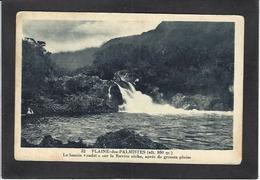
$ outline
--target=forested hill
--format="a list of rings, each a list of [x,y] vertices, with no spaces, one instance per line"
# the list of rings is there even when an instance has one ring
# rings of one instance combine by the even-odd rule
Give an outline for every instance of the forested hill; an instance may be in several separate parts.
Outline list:
[[[87,48],[85,49],[76,51],[72,51],[66,52],[55,53],[51,55],[52,62],[58,66],[59,67],[64,69],[65,70],[69,71],[73,71],[79,68],[83,68],[81,67],[92,65],[94,58],[94,53],[96,52],[97,48]]]
[[[224,96],[230,107],[232,100],[232,95],[229,89],[233,86],[234,47],[234,24],[227,22],[163,22],[158,25],[156,29],[138,35],[113,39],[104,44],[96,53],[96,57],[94,63],[103,79],[109,79],[113,78],[114,73],[120,70],[125,69],[134,74],[140,78],[139,84],[137,85],[139,89],[145,92],[150,85],[158,87],[166,96],[170,97],[176,93],[193,94],[199,94]]]

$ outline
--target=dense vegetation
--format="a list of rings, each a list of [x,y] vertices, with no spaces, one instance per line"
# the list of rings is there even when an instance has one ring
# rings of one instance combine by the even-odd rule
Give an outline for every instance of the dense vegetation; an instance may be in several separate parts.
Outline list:
[[[44,47],[45,43],[41,41],[36,41],[30,38],[23,39],[23,48],[22,57],[23,61],[22,66],[22,112],[26,113],[28,107],[32,108],[36,114],[62,114],[77,115],[87,113],[95,113],[117,111],[117,104],[110,102],[107,96],[108,89],[110,85],[108,81],[100,79],[99,77],[93,75],[86,75],[86,73],[80,73],[68,76],[66,72],[53,63],[50,57],[51,53],[47,52]]]
[[[218,96],[224,101],[226,108],[232,108],[232,102],[233,102],[231,89],[233,85],[234,53],[234,24],[230,23],[184,22],[162,22],[156,29],[137,36],[113,39],[102,46],[96,53],[96,58],[94,62],[98,70],[100,77],[107,79],[113,78],[114,73],[120,70],[125,69],[131,73],[136,75],[140,80],[137,86],[142,92],[149,93],[151,87],[158,87],[167,100],[177,93],[182,93],[188,95],[200,94],[208,96]]]
[[[23,49],[22,54],[22,107],[25,108],[35,103],[38,103],[39,99],[37,98],[42,95],[47,91],[47,87],[48,83],[46,81],[47,78],[53,77],[54,73],[54,67],[50,59],[50,53],[45,50],[44,45],[45,47],[45,42],[39,41],[34,41],[36,40],[29,38],[27,38],[23,40],[22,45]],[[25,111],[25,109],[22,110]]]
[[[153,97],[153,99],[159,102],[166,102],[171,103],[177,107],[185,108],[184,107],[200,109],[232,110],[233,97],[234,49],[234,23],[180,22],[162,22],[156,29],[139,35],[113,39],[109,41],[99,48],[86,49],[81,51],[61,53],[52,55],[44,49],[46,43],[29,38],[23,40],[22,94],[23,112],[25,112],[27,107],[31,107],[38,113],[47,113],[77,114],[107,112],[117,111],[117,105],[123,102],[119,97],[110,99],[108,96],[109,87],[112,87],[112,93],[116,96],[121,96],[117,88],[113,86],[110,80],[116,80],[116,76],[121,73],[131,77],[127,80],[134,82],[138,77],[139,81],[135,82],[137,89]]]

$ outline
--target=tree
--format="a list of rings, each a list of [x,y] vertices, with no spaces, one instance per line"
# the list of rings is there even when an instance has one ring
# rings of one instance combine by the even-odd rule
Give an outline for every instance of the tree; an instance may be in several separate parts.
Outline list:
[[[50,78],[52,77],[54,72],[53,69],[54,69],[50,59],[50,53],[46,51],[47,50],[43,47],[45,46],[45,42],[41,41],[35,41],[34,39],[30,38],[25,38],[22,42],[22,96],[23,108],[30,106],[36,102],[39,96],[43,94],[47,89],[46,90],[47,85],[46,78]]]

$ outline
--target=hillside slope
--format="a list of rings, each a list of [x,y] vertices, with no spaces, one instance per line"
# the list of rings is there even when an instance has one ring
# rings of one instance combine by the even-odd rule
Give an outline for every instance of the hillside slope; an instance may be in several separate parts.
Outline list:
[[[73,71],[79,68],[90,65],[93,63],[94,57],[94,53],[96,52],[97,48],[87,48],[85,49],[77,51],[55,53],[51,55],[52,62],[58,66],[58,67],[68,71]]]
[[[112,79],[115,72],[122,70],[126,70],[130,73],[135,74],[140,80],[137,84],[137,88],[143,92],[148,93],[151,87],[159,87],[160,91],[165,95],[165,98],[170,98],[177,93],[181,93],[191,95],[197,94],[217,96],[221,96],[226,105],[232,109],[233,95],[230,89],[233,85],[234,51],[234,23],[225,22],[163,22],[158,25],[156,29],[138,35],[113,39],[104,44],[96,53],[96,57],[94,63],[98,70],[100,77],[104,79]]]

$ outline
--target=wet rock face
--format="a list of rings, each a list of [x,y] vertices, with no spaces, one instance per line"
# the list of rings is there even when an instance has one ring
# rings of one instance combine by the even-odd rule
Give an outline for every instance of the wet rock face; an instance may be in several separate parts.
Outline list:
[[[128,83],[129,82],[133,84],[134,80],[134,78],[132,74],[133,73],[128,72],[130,71],[124,70],[120,70],[122,71],[118,71],[114,73],[114,77],[112,81],[113,82],[116,84],[120,85],[121,87],[126,89],[130,89],[130,87]]]
[[[122,94],[121,93],[117,85],[116,84],[112,84],[114,85],[111,85],[110,90],[110,97],[108,97],[107,105],[113,109],[117,109],[115,110],[118,111],[118,106],[123,104]]]
[[[147,95],[151,96],[154,102],[157,103],[163,103],[164,101],[164,97],[162,92],[161,94],[159,87],[153,86],[155,87],[151,87],[150,85],[150,87],[146,89],[147,93],[146,91]]]
[[[95,144],[94,143],[94,147],[99,148],[118,148],[137,149],[168,149],[166,146],[158,143],[154,142],[146,137],[141,136],[138,134],[137,134],[132,130],[127,129],[123,129],[115,132],[111,132],[97,138],[97,140]]]
[[[125,81],[129,82],[134,83],[135,81],[138,77],[136,76],[132,73],[127,70],[121,70],[116,72],[115,71],[113,80],[116,82],[121,82],[122,80]]]

